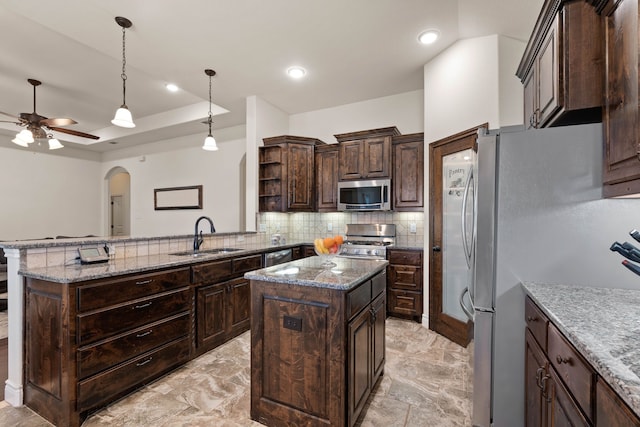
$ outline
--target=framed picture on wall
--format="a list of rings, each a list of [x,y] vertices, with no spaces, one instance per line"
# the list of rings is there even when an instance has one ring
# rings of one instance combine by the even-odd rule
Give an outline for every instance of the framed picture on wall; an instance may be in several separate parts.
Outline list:
[[[196,209],[202,209],[202,195],[203,185],[197,185],[195,186],[190,186],[154,189],[154,210]]]

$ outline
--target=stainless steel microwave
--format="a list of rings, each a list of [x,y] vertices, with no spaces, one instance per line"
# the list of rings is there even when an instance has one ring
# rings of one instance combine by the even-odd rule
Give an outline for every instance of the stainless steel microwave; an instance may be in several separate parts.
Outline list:
[[[345,181],[338,182],[338,211],[386,211],[391,210],[391,179],[382,179],[380,180],[367,180]]]

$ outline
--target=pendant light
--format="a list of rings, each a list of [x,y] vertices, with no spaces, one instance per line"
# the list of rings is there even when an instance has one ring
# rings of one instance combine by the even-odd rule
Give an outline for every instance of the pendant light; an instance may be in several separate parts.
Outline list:
[[[218,149],[215,138],[212,135],[211,127],[212,125],[212,97],[211,93],[212,83],[212,78],[217,73],[211,69],[205,69],[205,73],[209,78],[209,100],[208,125],[209,134],[205,139],[202,149],[209,151],[217,151]]]
[[[130,112],[126,104],[126,82],[127,78],[125,70],[126,65],[125,46],[126,46],[125,39],[125,29],[131,27],[132,23],[129,19],[122,17],[116,17],[115,20],[120,27],[122,27],[122,73],[121,75],[123,87],[123,103],[117,110],[114,118],[111,123],[117,126],[128,128],[134,128],[135,126]]]

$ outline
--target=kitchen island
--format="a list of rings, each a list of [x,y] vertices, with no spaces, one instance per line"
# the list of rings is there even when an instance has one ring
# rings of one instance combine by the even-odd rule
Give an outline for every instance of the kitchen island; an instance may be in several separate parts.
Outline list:
[[[251,418],[268,426],[353,426],[361,413],[369,395],[383,373],[385,358],[386,260],[358,260],[336,257],[334,268],[322,267],[323,258],[312,257],[247,273],[243,276],[251,281]]]

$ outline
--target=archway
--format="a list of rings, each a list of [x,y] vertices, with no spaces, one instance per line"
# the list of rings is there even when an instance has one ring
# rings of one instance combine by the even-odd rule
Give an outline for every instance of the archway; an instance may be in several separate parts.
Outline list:
[[[128,171],[121,167],[113,167],[107,174],[105,178],[108,190],[106,204],[107,210],[106,215],[107,221],[107,229],[105,234],[112,236],[128,236],[131,232],[131,220],[130,205],[131,207],[130,175]]]

